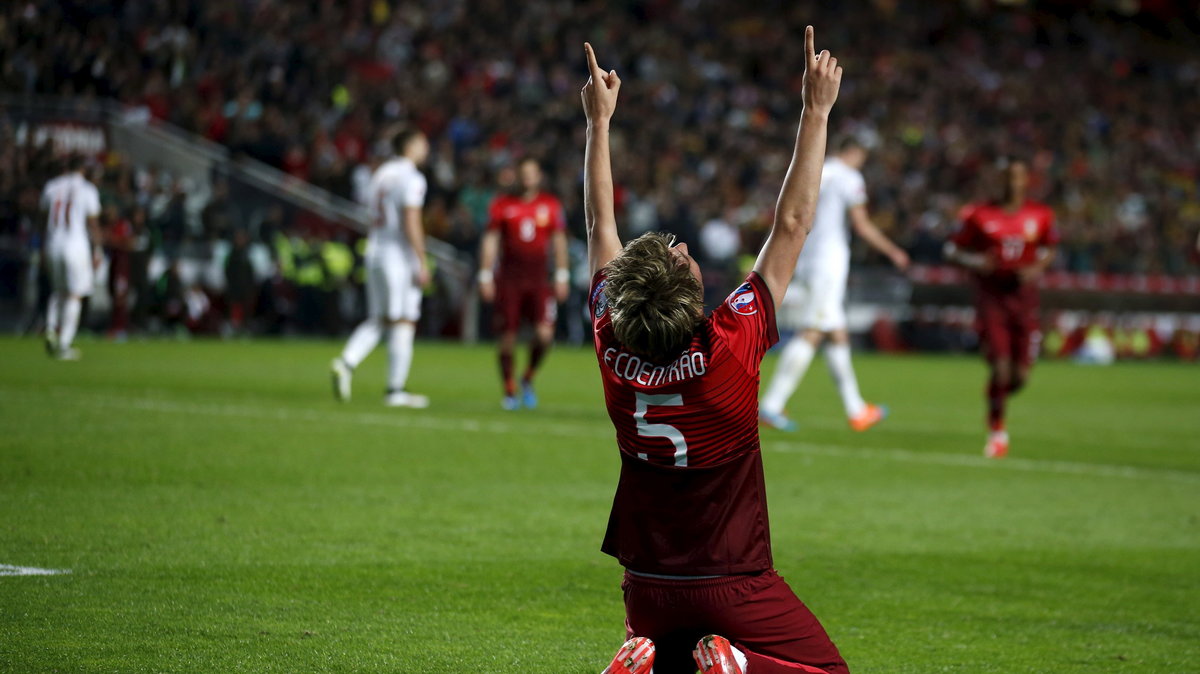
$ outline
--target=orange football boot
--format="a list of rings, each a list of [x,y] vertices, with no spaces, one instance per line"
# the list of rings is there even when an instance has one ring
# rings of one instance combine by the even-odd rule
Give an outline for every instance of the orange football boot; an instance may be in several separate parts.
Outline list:
[[[868,403],[861,413],[847,421],[854,431],[861,432],[865,431],[882,421],[888,416],[888,409],[886,406],[873,404]]]
[[[1004,458],[1008,452],[1009,440],[1007,432],[1003,430],[995,430],[990,432],[984,450],[984,455],[989,458]]]

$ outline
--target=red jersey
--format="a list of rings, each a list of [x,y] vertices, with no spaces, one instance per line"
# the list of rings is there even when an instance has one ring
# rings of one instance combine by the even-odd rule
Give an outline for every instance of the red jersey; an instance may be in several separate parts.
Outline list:
[[[497,278],[509,284],[542,284],[546,282],[546,274],[549,243],[553,234],[565,230],[565,214],[560,201],[552,195],[542,192],[529,201],[518,195],[503,194],[496,197],[489,208],[488,231],[500,232],[501,244],[501,256]]]
[[[127,220],[122,218],[113,223],[109,228],[108,237],[110,244],[108,251],[110,258],[110,275],[127,281],[130,273],[130,247],[134,238],[134,232],[131,223]]]
[[[596,349],[608,412],[613,423],[622,460],[622,471],[603,549],[628,567],[641,572],[692,575],[757,572],[770,567],[770,551],[758,429],[758,394],[761,358],[778,339],[772,296],[760,276],[754,272],[698,327],[689,347],[668,363],[654,363],[629,352],[613,336],[603,271],[595,277],[590,301]]]
[[[955,245],[966,251],[987,254],[995,260],[995,269],[980,281],[1005,284],[1015,280],[1015,271],[1037,262],[1037,248],[1057,245],[1060,237],[1054,224],[1054,215],[1050,208],[1038,202],[1026,201],[1020,208],[1010,212],[1002,206],[991,203],[970,204],[963,209],[961,227],[950,239]]]

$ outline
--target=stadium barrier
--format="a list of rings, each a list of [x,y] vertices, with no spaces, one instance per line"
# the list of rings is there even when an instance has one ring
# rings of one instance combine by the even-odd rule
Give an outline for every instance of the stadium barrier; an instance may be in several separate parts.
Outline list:
[[[1051,270],[1041,280],[1043,341],[1041,350],[1046,357],[1071,357],[1098,362],[1122,358],[1138,359],[1163,356],[1187,360],[1200,359],[1200,277],[1172,277],[1156,275],[1080,274]],[[851,326],[865,343],[881,350],[970,351],[978,347],[970,277],[963,269],[947,266],[918,266],[911,268],[902,282],[888,281],[888,277],[859,272],[852,276],[849,315]],[[909,290],[906,303],[871,303],[862,301],[869,294],[854,291],[856,285],[869,287],[890,284]]]

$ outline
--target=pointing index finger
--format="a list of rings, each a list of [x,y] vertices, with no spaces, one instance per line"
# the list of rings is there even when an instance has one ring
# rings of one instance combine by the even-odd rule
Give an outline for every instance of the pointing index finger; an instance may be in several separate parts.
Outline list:
[[[595,79],[598,80],[603,77],[604,74],[598,65],[592,46],[586,41],[584,45],[587,57],[590,75]]]
[[[813,27],[810,25],[806,27],[805,34],[805,51],[808,63],[811,63],[815,59],[814,31]]]

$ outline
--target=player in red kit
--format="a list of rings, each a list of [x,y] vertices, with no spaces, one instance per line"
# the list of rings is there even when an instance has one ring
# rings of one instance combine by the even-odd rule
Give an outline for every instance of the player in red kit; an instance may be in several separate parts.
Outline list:
[[[499,194],[491,204],[489,223],[481,245],[479,280],[481,298],[486,302],[494,302],[495,327],[499,335],[499,360],[504,386],[503,408],[513,410],[521,406],[536,408],[537,400],[532,383],[538,367],[553,341],[558,304],[567,299],[569,276],[564,210],[556,197],[541,190],[542,172],[537,159],[525,158],[518,165],[519,194]],[[529,359],[521,381],[521,400],[517,399],[517,389],[514,377],[514,354],[518,331],[522,322],[532,324],[535,333],[530,345]],[[552,246],[555,265],[553,289],[547,281],[547,256]],[[499,267],[494,270],[498,255]]]
[[[998,200],[966,206],[961,227],[946,244],[946,258],[970,270],[974,278],[978,331],[990,369],[987,389],[989,433],[984,452],[987,457],[999,458],[1007,455],[1009,440],[1005,426],[1006,399],[1024,386],[1040,346],[1038,280],[1053,259],[1059,239],[1052,211],[1045,205],[1027,199],[1028,167],[1022,160],[1002,164],[1003,190]]]
[[[648,233],[622,246],[615,224],[608,130],[621,82],[614,71],[602,72],[589,45],[584,45],[591,76],[581,95],[588,121],[585,166],[585,206],[590,270],[594,273],[589,301],[596,352],[607,409],[616,432],[621,472],[602,549],[626,568],[624,587],[627,639],[605,672],[609,674],[671,674],[701,670],[704,674],[847,673],[847,666],[820,624],[773,568],[758,427],[758,392],[762,357],[778,339],[775,316],[812,223],[825,153],[827,119],[839,89],[841,70],[827,52],[814,54],[812,28],[806,30],[806,64],[802,93],[804,105],[793,157],[779,197],[773,227],[751,273],[709,317],[704,314],[700,270],[686,246],[661,233]]]

